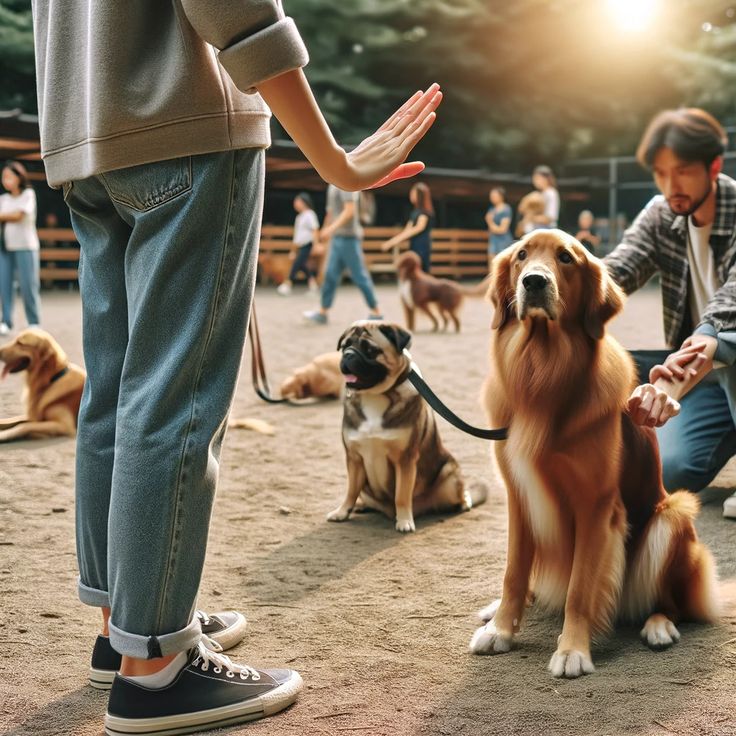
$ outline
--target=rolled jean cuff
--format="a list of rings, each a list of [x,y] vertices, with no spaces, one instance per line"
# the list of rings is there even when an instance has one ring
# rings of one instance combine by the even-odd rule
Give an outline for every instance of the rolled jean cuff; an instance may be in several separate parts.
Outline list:
[[[188,626],[176,632],[152,636],[145,636],[126,632],[109,623],[109,637],[112,648],[122,655],[141,659],[149,659],[171,655],[193,648],[202,638],[201,623],[195,616]]]
[[[87,605],[95,607],[103,607],[110,608],[110,597],[108,592],[86,586],[79,578],[78,581],[78,595],[81,602]]]

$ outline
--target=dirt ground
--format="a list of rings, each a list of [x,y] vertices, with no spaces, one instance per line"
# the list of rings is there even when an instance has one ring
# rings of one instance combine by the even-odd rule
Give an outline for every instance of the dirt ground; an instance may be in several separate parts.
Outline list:
[[[596,673],[573,681],[554,680],[545,669],[560,630],[560,621],[532,610],[512,653],[493,657],[470,656],[467,647],[477,623],[474,612],[500,594],[505,555],[505,493],[491,463],[488,443],[462,434],[440,419],[443,438],[469,477],[490,477],[494,488],[488,503],[466,514],[419,518],[416,535],[400,536],[387,518],[367,513],[341,525],[324,520],[343,493],[346,476],[340,436],[341,407],[338,402],[298,408],[265,405],[253,393],[245,360],[232,415],[260,417],[275,425],[275,436],[230,430],[223,452],[219,489],[199,605],[211,611],[235,606],[249,617],[249,633],[233,657],[260,666],[288,665],[300,671],[307,687],[297,704],[279,717],[225,730],[233,734],[295,736],[359,734],[386,735],[660,736],[669,734],[736,735],[736,524],[721,518],[721,503],[736,483],[734,472],[725,472],[703,496],[698,530],[717,558],[726,604],[725,616],[717,626],[682,625],[682,641],[669,651],[653,653],[639,642],[637,627],[621,628],[593,648]],[[107,696],[86,686],[87,668],[99,614],[76,601],[73,498],[74,444],[70,439],[0,446],[0,729],[13,736],[100,735]],[[411,350],[429,383],[467,421],[485,424],[477,395],[486,370],[490,315],[485,303],[470,300],[464,307],[462,334],[430,334],[422,321]],[[334,347],[343,327],[366,312],[357,290],[348,285],[339,291],[329,327],[301,325],[300,312],[315,305],[315,299],[299,290],[289,298],[278,297],[272,288],[258,289],[257,298],[267,366],[276,386],[289,370]],[[661,347],[662,332],[657,290],[650,288],[634,296],[612,330],[629,347]],[[79,298],[75,293],[55,292],[43,294],[43,324],[58,337],[74,361],[81,362]],[[0,415],[19,412],[20,379],[12,376],[0,386]],[[388,319],[401,316],[395,285],[380,285],[379,298]]]

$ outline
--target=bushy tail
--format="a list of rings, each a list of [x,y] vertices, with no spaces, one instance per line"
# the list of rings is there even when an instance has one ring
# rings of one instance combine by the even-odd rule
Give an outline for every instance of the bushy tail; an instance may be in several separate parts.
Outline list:
[[[491,486],[485,480],[475,480],[467,485],[465,489],[466,505],[469,508],[482,504],[487,500]]]
[[[484,298],[487,294],[491,280],[491,274],[489,274],[478,284],[470,288],[460,284],[460,288],[464,296],[478,298]]]

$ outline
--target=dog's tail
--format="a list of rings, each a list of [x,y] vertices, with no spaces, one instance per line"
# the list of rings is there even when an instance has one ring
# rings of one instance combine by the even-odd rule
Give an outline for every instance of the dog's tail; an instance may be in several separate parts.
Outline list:
[[[488,497],[490,489],[490,485],[484,480],[475,480],[465,486],[464,493],[464,497],[463,510],[469,510],[473,507],[484,503]]]
[[[478,298],[482,298],[486,296],[491,282],[491,274],[489,274],[478,284],[471,287],[460,285],[460,289],[464,296]]]

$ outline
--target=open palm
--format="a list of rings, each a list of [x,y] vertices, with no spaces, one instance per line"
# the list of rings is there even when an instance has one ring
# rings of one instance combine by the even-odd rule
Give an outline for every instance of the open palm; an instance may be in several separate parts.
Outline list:
[[[425,92],[418,91],[403,104],[375,133],[364,140],[354,149],[347,154],[348,165],[356,181],[355,190],[380,187],[394,180],[414,176],[424,169],[423,162],[414,162],[404,163],[412,150],[433,124],[436,118],[435,111],[443,99],[438,84],[432,84]]]

